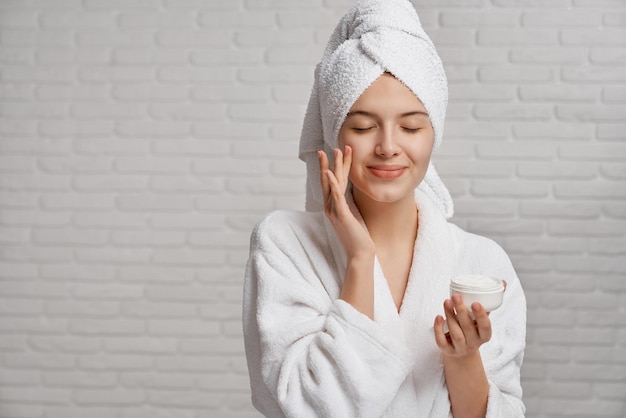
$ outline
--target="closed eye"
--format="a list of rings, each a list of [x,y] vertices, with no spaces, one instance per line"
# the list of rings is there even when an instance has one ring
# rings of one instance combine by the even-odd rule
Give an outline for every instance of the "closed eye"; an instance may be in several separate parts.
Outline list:
[[[374,129],[374,126],[370,126],[372,127],[361,128],[357,127],[353,128],[354,131],[359,132],[366,132],[372,129]]]
[[[409,133],[416,133],[421,129],[419,128],[414,128],[402,127],[403,130]]]

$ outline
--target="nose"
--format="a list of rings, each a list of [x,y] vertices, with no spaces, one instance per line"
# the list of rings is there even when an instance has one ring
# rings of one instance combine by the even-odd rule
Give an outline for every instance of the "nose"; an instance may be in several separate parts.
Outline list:
[[[392,127],[386,127],[380,130],[375,150],[376,154],[380,156],[389,158],[398,154],[400,150],[398,143],[396,141],[394,133]]]

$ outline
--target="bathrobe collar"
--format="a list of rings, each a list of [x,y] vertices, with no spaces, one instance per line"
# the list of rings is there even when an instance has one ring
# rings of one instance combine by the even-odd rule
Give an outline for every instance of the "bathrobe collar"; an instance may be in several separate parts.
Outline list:
[[[443,313],[443,301],[449,297],[449,281],[456,274],[458,242],[454,238],[453,229],[435,203],[424,193],[418,189],[415,194],[419,220],[418,232],[414,247],[412,264],[404,297],[399,312],[396,307],[388,284],[377,256],[375,260],[374,280],[375,292],[374,321],[380,324],[390,335],[416,353],[414,373],[407,378],[413,379],[414,388],[420,395],[421,411],[429,411],[434,407],[435,397],[445,383],[442,362],[432,362],[432,358],[440,358],[440,353],[435,341],[432,329],[436,315]],[[329,243],[333,253],[339,277],[342,281],[347,265],[347,257],[330,221],[324,215],[324,223]],[[351,193],[347,193],[347,201],[355,217],[365,226],[363,219],[352,197]]]

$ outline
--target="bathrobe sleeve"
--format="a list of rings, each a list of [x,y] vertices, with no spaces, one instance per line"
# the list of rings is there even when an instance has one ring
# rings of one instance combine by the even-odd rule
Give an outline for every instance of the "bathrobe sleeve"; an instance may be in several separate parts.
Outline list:
[[[486,238],[480,237],[481,242],[478,247],[482,249],[480,255],[481,271],[488,275],[501,278],[507,281],[507,285],[502,306],[490,314],[490,318],[492,325],[492,337],[490,341],[482,346],[480,350],[486,374],[490,384],[486,418],[524,418],[525,409],[522,399],[522,390],[520,380],[520,373],[525,345],[526,323],[526,302],[522,287],[508,256],[498,244]]]
[[[267,416],[308,417],[380,417],[392,401],[398,389],[412,368],[412,355],[400,340],[338,297],[340,286],[321,220],[317,214],[281,211],[271,214],[255,228],[251,240],[251,251],[245,279],[244,300],[244,333],[254,406]]]

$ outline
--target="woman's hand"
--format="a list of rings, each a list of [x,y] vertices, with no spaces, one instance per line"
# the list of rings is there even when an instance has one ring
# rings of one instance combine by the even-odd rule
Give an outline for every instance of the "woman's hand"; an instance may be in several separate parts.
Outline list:
[[[479,347],[491,338],[491,325],[488,315],[480,303],[476,302],[472,304],[471,308],[475,318],[475,323],[463,301],[461,295],[455,294],[443,303],[449,331],[448,335],[444,333],[444,320],[442,316],[438,315],[435,320],[435,340],[443,355],[443,367],[451,405],[451,412],[454,417],[485,417],[486,415],[490,385],[486,375],[479,350]]]
[[[444,302],[444,309],[449,332],[444,333],[444,320],[442,316],[438,315],[435,320],[434,331],[435,329],[435,339],[437,344],[444,356],[459,358],[464,358],[477,352],[481,345],[489,341],[492,333],[490,320],[487,313],[480,303],[476,302],[471,305],[473,315],[475,319],[472,319],[469,312],[462,299],[461,295],[456,294]]]
[[[343,246],[349,260],[361,257],[373,257],[375,252],[374,244],[368,232],[352,213],[345,198],[345,192],[347,188],[350,169],[352,161],[352,148],[346,145],[344,154],[338,149],[334,149],[334,170],[330,170],[328,158],[324,151],[318,151],[320,164],[321,182],[324,200],[324,211],[334,228]]]
[[[444,318],[439,314],[435,319],[434,331],[436,342],[443,355],[443,366],[451,404],[451,411],[454,417],[466,416],[470,417],[486,415],[489,390],[490,386],[486,375],[479,350],[480,346],[491,339],[492,331],[489,315],[478,301],[471,305],[472,318],[460,294],[455,294],[449,299],[443,302],[449,333],[444,333]],[[466,382],[473,382],[469,386]],[[506,281],[504,285],[506,290]]]
[[[341,291],[340,298],[347,302],[360,312],[372,319],[374,318],[374,282],[373,273],[375,254],[375,246],[367,230],[355,217],[351,211],[345,198],[345,194],[348,184],[348,179],[352,158],[352,148],[345,146],[345,155],[337,148],[334,152],[334,171],[330,171],[328,156],[322,151],[318,152],[320,163],[321,182],[324,199],[324,210],[342,244],[347,256],[347,265]]]
[[[434,327],[436,343],[444,355],[449,357],[462,358],[477,352],[480,346],[491,339],[492,330],[488,312],[486,312],[480,303],[474,302],[471,307],[473,318],[470,314],[462,299],[461,295],[456,294],[444,302],[444,309],[449,333],[444,332],[444,318],[439,315],[435,318],[435,323]],[[507,285],[506,281],[502,281],[505,289]]]

